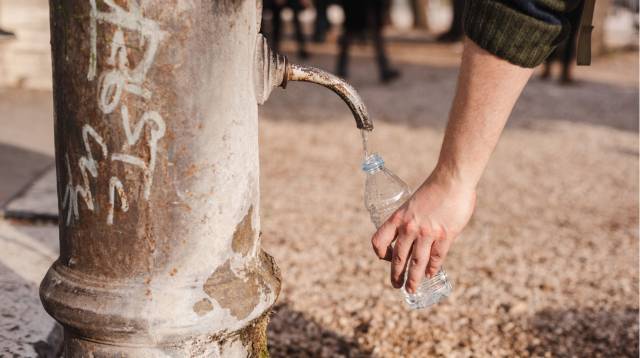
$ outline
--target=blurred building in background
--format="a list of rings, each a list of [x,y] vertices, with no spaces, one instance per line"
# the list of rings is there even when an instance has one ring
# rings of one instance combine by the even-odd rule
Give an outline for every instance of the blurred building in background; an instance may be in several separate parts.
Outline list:
[[[0,0],[0,28],[13,32],[15,36],[0,35],[0,86],[9,87],[22,87],[36,89],[51,89],[51,63],[49,38],[49,19],[48,0]]]

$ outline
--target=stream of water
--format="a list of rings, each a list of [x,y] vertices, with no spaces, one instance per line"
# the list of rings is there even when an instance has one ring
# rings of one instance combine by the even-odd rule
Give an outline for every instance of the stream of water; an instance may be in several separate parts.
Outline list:
[[[368,149],[368,131],[366,130],[361,130],[362,142],[363,147],[364,159],[368,158],[369,154]]]

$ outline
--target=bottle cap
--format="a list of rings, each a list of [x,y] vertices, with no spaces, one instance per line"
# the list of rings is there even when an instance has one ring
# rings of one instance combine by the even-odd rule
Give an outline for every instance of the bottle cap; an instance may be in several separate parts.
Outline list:
[[[380,155],[376,153],[374,153],[365,158],[365,159],[362,164],[362,170],[366,172],[370,172],[378,169],[384,166],[384,161]]]

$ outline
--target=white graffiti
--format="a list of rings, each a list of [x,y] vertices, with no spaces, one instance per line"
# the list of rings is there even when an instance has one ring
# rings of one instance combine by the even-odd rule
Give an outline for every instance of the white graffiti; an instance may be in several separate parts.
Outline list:
[[[153,180],[153,175],[155,168],[158,141],[165,135],[165,123],[157,112],[153,111],[145,112],[132,130],[130,123],[128,108],[122,105],[121,109],[122,125],[128,142],[123,147],[125,149],[136,144],[139,140],[147,123],[151,128],[150,133],[150,137],[148,141],[149,153],[149,161],[147,165],[141,158],[121,153],[114,153],[112,157],[112,161],[121,161],[141,168],[144,172],[145,187],[144,192],[145,199],[149,198],[151,188]]]
[[[67,210],[67,217],[65,222],[67,226],[71,224],[71,217],[72,213],[77,219],[79,215],[77,208],[77,199],[75,189],[73,183],[70,165],[68,155],[65,155],[65,165],[67,169],[68,182],[65,188],[64,196],[62,202],[62,208]]]
[[[62,205],[67,211],[66,225],[70,225],[72,217],[79,220],[78,197],[83,199],[88,209],[93,212],[95,205],[89,178],[98,179],[98,163],[94,158],[89,141],[90,136],[101,149],[102,159],[111,159],[108,162],[121,162],[141,169],[143,174],[144,199],[148,200],[151,194],[159,141],[164,137],[166,126],[160,114],[155,111],[145,111],[136,123],[131,123],[129,110],[125,104],[121,103],[124,96],[130,94],[145,101],[152,99],[152,92],[144,86],[146,76],[153,64],[161,41],[166,37],[166,32],[162,31],[157,22],[143,16],[139,0],[129,0],[126,9],[118,5],[112,0],[102,0],[108,11],[100,11],[96,0],[89,0],[91,9],[89,19],[90,41],[90,52],[88,80],[92,81],[97,78],[97,106],[106,117],[120,107],[121,122],[126,142],[122,144],[119,152],[112,152],[109,158],[109,151],[102,137],[89,125],[85,124],[82,131],[85,153],[77,162],[83,182],[74,186],[69,155],[65,156],[68,178]],[[126,213],[130,207],[124,184],[116,175],[109,178],[109,200],[106,221],[108,225],[113,225],[116,195],[119,199],[121,211]],[[99,24],[115,26],[109,48],[109,55],[104,59],[105,69],[97,76],[98,60],[97,41]],[[133,32],[139,40],[136,49],[144,49],[142,56],[132,68],[128,50],[131,46],[126,43],[125,32]],[[148,161],[132,152],[132,147],[142,143],[142,137],[148,149]],[[150,135],[144,135],[147,128]],[[137,152],[141,152],[138,145]]]
[[[120,52],[118,66],[126,62],[126,46],[123,39],[122,28],[138,33],[142,36],[141,39],[140,47],[144,46],[146,40],[146,50],[142,60],[133,70],[129,72],[131,80],[138,85],[142,84],[147,73],[153,63],[160,42],[166,34],[159,26],[156,22],[143,16],[140,6],[137,0],[132,0],[128,2],[129,11],[125,10],[116,4],[111,0],[102,0],[113,11],[107,12],[102,12],[97,9],[96,0],[90,0],[91,9],[90,18],[90,40],[91,52],[88,79],[92,80],[96,77],[97,59],[97,21],[109,23],[118,27],[112,42],[111,55],[109,59],[111,65],[115,65],[116,54]]]
[[[71,221],[71,212],[76,220],[79,218],[78,201],[78,197],[82,197],[89,211],[94,211],[94,203],[90,185],[89,175],[94,178],[98,177],[97,163],[91,150],[91,146],[89,141],[89,137],[93,138],[95,142],[100,146],[102,156],[106,158],[108,154],[108,149],[102,137],[89,125],[85,124],[82,129],[82,133],[84,148],[86,154],[79,159],[78,164],[82,178],[82,183],[74,186],[72,178],[71,169],[68,155],[65,156],[65,163],[67,170],[69,181],[66,187],[62,205],[63,209],[68,209],[66,224],[69,225]]]
[[[124,191],[122,182],[116,177],[111,177],[109,183],[109,203],[107,221],[108,226],[113,224],[113,218],[115,202],[115,195],[116,191],[117,191],[121,205],[121,209],[123,212],[127,212],[129,208],[127,199],[126,195]]]

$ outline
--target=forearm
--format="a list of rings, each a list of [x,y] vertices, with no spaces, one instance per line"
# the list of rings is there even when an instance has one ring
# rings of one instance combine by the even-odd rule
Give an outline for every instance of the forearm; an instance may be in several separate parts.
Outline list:
[[[474,190],[495,147],[512,109],[522,90],[532,73],[532,69],[516,66],[485,51],[468,39],[465,39],[463,55],[457,87],[435,175],[442,175]]]

